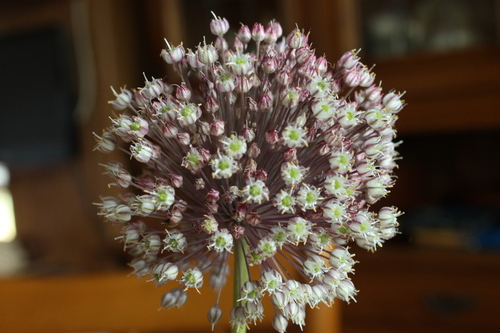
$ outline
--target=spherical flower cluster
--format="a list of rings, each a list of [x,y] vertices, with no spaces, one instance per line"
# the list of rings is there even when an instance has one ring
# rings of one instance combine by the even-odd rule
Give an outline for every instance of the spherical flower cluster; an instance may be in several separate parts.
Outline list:
[[[179,285],[162,297],[162,307],[181,306],[186,302],[188,288],[199,289],[206,281],[220,293],[229,273],[229,257],[234,254],[240,288],[235,296],[236,304],[230,314],[232,327],[239,329],[262,319],[264,311],[261,300],[264,295],[270,297],[275,311],[273,326],[279,332],[285,332],[288,322],[304,326],[306,306],[330,305],[336,298],[348,302],[354,299],[357,292],[349,277],[355,263],[347,245],[350,241],[372,252],[397,233],[397,218],[400,214],[395,207],[383,207],[377,213],[370,210],[371,205],[387,195],[394,183],[393,170],[396,166],[395,135],[394,124],[404,104],[398,92],[383,93],[372,72],[361,62],[354,51],[345,53],[333,66],[324,57],[316,56],[308,41],[308,35],[297,28],[283,38],[281,26],[274,21],[266,25],[240,26],[231,49],[224,37],[230,26],[224,18],[215,18],[209,27],[217,39],[214,44],[201,43],[195,51],[168,44],[160,56],[178,72],[182,83],[173,86],[160,79],[147,80],[142,88],[113,91],[116,98],[111,103],[115,109],[123,111],[101,135],[96,135],[96,149],[105,153],[121,148],[144,167],[142,173],[132,176],[119,162],[104,166],[114,185],[131,191],[119,197],[103,197],[98,211],[106,220],[123,226],[121,239],[125,248],[134,258],[130,264],[138,276],[148,276],[159,286],[176,281]],[[209,321],[214,324],[221,318],[221,310],[217,301],[213,308],[207,309]],[[249,274],[248,266],[259,266],[260,275]]]

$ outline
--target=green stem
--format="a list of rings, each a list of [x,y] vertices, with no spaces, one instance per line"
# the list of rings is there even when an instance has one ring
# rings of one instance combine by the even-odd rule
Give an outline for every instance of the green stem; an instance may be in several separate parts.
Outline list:
[[[240,292],[241,288],[249,279],[249,275],[248,268],[246,262],[246,248],[244,240],[240,239],[240,240],[236,242],[235,251],[234,272],[233,276],[234,276],[233,304],[233,307],[244,306],[240,300]],[[242,325],[239,327],[233,327],[231,333],[246,333],[246,325]]]

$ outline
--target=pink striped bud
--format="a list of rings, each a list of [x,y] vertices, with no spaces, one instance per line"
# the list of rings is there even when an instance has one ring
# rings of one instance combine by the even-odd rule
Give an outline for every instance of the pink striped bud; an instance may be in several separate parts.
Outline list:
[[[261,223],[262,221],[262,219],[259,213],[255,211],[253,211],[248,213],[247,212],[246,219],[247,223],[253,226],[255,226]]]
[[[229,23],[226,18],[222,18],[218,17],[211,20],[210,25],[210,27],[211,33],[217,36],[222,37],[229,29]]]
[[[174,175],[173,173],[169,175],[170,179],[170,183],[174,188],[178,188],[182,187],[183,183],[183,178],[181,175],[175,174]]]
[[[252,34],[248,26],[244,25],[242,25],[239,29],[237,34],[237,38],[243,43],[246,44],[251,40],[252,36]]]
[[[162,129],[163,134],[165,138],[173,138],[177,137],[178,133],[178,127],[174,124],[171,122],[166,122]]]
[[[182,145],[189,145],[191,139],[189,133],[185,132],[182,132],[177,134],[177,138]]]
[[[184,83],[177,87],[175,95],[178,100],[183,101],[189,101],[191,97],[191,92]]]
[[[264,29],[263,25],[259,23],[255,23],[252,28],[251,33],[252,39],[257,43],[259,43],[263,41],[266,37],[265,29]]]
[[[279,135],[277,131],[275,130],[271,130],[267,132],[266,131],[265,137],[266,135],[266,140],[269,144],[273,145],[278,143],[279,141]]]
[[[206,197],[206,201],[210,203],[214,203],[218,201],[220,197],[220,195],[219,191],[215,190],[216,189],[212,189],[207,193]]]
[[[225,122],[222,120],[218,118],[215,118],[210,121],[210,134],[215,136],[219,136],[223,134],[225,129]]]

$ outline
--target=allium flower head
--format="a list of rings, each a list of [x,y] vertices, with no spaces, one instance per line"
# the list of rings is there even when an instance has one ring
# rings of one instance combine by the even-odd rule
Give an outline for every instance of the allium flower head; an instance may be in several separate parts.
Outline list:
[[[394,182],[393,173],[396,157],[393,126],[404,104],[399,93],[392,91],[384,94],[380,86],[374,82],[374,74],[361,62],[354,51],[345,53],[334,66],[323,57],[318,57],[308,43],[308,34],[297,28],[284,37],[278,22],[239,27],[232,49],[223,37],[230,27],[226,19],[214,17],[209,29],[217,38],[215,44],[204,41],[194,50],[185,51],[184,47],[167,45],[160,55],[180,76],[182,84],[172,85],[160,79],[147,80],[142,88],[113,91],[116,99],[110,103],[120,113],[101,136],[96,135],[96,149],[104,153],[120,148],[143,166],[142,174],[131,174],[119,163],[104,165],[106,174],[113,179],[112,185],[133,191],[118,198],[104,197],[98,211],[106,220],[122,226],[124,248],[134,257],[130,264],[138,276],[149,276],[159,286],[173,284],[174,289],[163,296],[162,307],[181,306],[186,300],[186,289],[199,289],[206,281],[220,293],[227,280],[229,258],[234,255],[239,284],[230,318],[235,329],[243,329],[263,317],[262,296],[270,297],[275,309],[273,325],[278,332],[284,332],[289,322],[305,326],[305,307],[324,303],[328,305],[336,298],[347,301],[353,300],[357,292],[349,277],[355,263],[346,244],[351,242],[372,251],[397,233],[397,218],[400,214],[395,207],[384,207],[377,213],[370,210],[370,206],[387,195]],[[207,311],[209,322],[214,325],[220,318],[221,310],[217,302]],[[260,266],[260,275],[249,274],[248,266]]]

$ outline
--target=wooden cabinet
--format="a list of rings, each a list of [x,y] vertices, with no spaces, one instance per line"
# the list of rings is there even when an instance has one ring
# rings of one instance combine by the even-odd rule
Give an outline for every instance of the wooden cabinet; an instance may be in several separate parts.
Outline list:
[[[342,306],[343,320],[343,330],[348,333],[375,332],[437,332],[496,332],[500,326],[500,319],[497,314],[497,300],[500,290],[497,282],[500,277],[500,253],[468,253],[459,251],[422,249],[392,246],[388,246],[374,253],[358,252],[356,257],[360,262],[357,266],[353,281],[359,292],[357,302]]]

